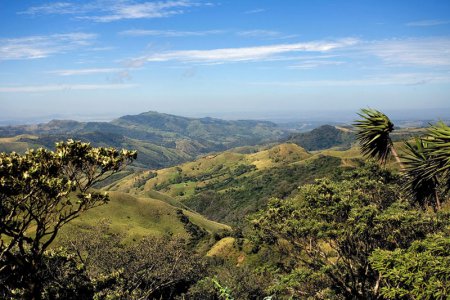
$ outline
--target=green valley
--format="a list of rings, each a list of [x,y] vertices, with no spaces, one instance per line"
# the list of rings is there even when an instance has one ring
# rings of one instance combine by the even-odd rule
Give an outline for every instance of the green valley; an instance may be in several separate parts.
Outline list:
[[[316,178],[332,175],[342,164],[342,159],[337,155],[333,156],[317,153],[313,154],[294,144],[281,144],[260,149],[253,149],[254,153],[245,154],[241,153],[242,149],[232,150],[202,157],[192,162],[169,168],[152,171],[146,171],[135,173],[125,177],[121,180],[106,187],[107,190],[120,191],[140,195],[145,195],[153,190],[175,197],[182,203],[202,214],[214,220],[234,224],[245,222],[245,216],[255,212],[265,206],[269,198],[274,197],[284,198],[295,192],[300,185],[311,182]],[[348,163],[356,163],[356,157],[347,159]]]

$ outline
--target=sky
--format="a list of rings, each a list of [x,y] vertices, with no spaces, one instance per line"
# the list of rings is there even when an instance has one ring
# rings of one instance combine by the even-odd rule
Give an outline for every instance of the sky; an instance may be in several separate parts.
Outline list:
[[[338,117],[365,107],[412,115],[416,118],[433,116],[447,118],[450,114],[450,1],[315,0],[256,1],[230,0],[126,0],[46,1],[0,0],[0,123],[21,122],[58,118],[108,120],[122,115],[153,111],[190,116],[214,116],[232,119],[255,118],[305,118],[325,115]]]

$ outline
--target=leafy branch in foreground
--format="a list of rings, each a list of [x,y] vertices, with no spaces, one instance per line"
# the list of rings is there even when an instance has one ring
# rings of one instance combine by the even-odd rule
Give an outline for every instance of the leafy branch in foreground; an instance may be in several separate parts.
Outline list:
[[[415,241],[408,249],[396,249],[393,251],[389,251],[378,249],[374,251],[370,258],[372,265],[381,275],[383,286],[380,291],[383,297],[390,299],[410,298],[415,299],[448,299],[450,296],[450,239],[448,232],[428,236],[425,240]]]
[[[136,151],[118,150],[111,148],[94,148],[88,143],[84,143],[77,141],[69,140],[56,144],[56,150],[52,151],[41,148],[37,150],[30,150],[22,155],[15,153],[0,153],[0,286],[8,287],[8,283],[25,290],[25,298],[37,299],[41,297],[41,284],[37,274],[45,251],[55,239],[61,227],[77,217],[84,211],[108,202],[108,195],[90,190],[94,185],[122,169],[138,156]]]

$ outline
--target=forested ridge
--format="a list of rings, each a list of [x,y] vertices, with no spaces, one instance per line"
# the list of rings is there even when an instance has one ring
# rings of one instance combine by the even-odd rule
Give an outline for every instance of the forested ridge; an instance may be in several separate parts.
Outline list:
[[[276,141],[286,133],[271,122],[246,120],[238,121],[229,121],[211,118],[190,118],[154,112],[150,111],[136,115],[127,115],[108,122],[81,122],[65,120],[53,120],[49,122],[35,125],[9,126],[0,127],[0,138],[5,139],[0,144],[0,151],[20,151],[24,148],[31,148],[44,147],[50,150],[55,143],[61,140],[71,139],[89,142],[98,147],[110,147],[136,149],[140,154],[137,160],[132,165],[141,168],[158,168],[175,165],[195,158],[196,156],[214,151],[221,151],[235,147],[258,144]]]

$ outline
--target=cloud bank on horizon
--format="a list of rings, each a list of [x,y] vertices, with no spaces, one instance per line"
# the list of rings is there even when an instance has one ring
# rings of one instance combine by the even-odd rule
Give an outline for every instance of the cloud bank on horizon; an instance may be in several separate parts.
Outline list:
[[[282,108],[287,111],[367,107],[450,108],[450,1],[380,1],[373,3],[354,0],[342,1],[251,1],[227,2],[196,0],[144,0],[24,1],[5,0],[0,15],[0,101],[4,107],[0,119],[15,118],[19,115],[53,114],[64,108],[79,114],[87,108],[79,105],[80,98],[90,103],[89,110],[116,115],[151,110],[160,110],[173,113],[190,112],[274,111]]]

